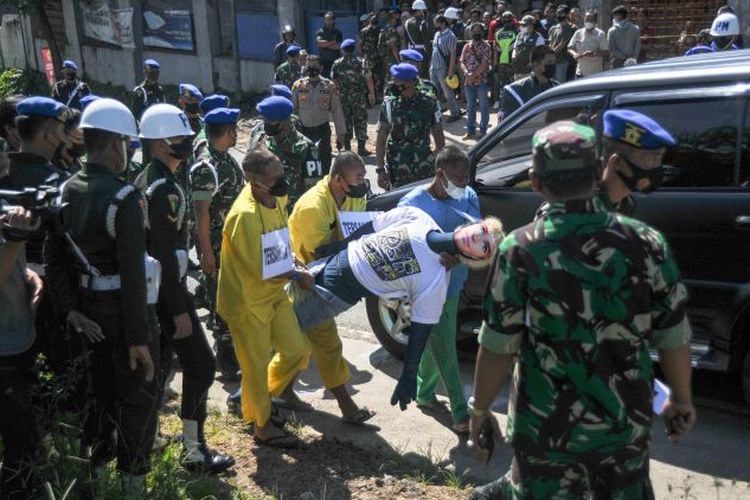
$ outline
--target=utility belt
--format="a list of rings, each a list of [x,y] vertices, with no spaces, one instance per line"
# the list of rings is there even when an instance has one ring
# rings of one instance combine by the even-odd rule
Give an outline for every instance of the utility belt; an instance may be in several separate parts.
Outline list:
[[[81,288],[94,292],[104,292],[121,290],[121,277],[119,274],[115,275],[103,275],[81,274],[79,284]],[[154,306],[158,301],[159,289],[161,282],[161,267],[160,262],[147,254],[145,257],[145,271],[146,281],[147,303]]]

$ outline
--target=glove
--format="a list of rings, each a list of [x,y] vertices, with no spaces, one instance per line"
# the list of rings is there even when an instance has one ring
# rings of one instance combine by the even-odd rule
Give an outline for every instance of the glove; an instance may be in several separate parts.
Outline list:
[[[407,407],[409,403],[416,400],[417,386],[417,379],[416,374],[408,373],[404,372],[399,379],[390,401],[392,406],[394,406],[398,403],[401,410],[404,411]]]

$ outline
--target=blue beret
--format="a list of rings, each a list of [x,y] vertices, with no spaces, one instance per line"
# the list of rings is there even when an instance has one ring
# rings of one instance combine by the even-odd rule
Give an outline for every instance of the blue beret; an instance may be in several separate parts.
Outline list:
[[[676,141],[670,133],[650,117],[631,110],[622,109],[606,111],[603,116],[604,127],[603,136],[616,140],[637,148],[646,149],[654,149],[676,145]]]
[[[199,105],[201,111],[205,114],[216,108],[225,107],[229,106],[229,99],[227,96],[218,94],[212,94],[202,99]]]
[[[197,87],[191,84],[187,83],[180,83],[179,86],[179,95],[182,97],[189,97],[197,99],[202,99],[203,95]]]
[[[83,111],[88,105],[97,100],[101,98],[101,97],[93,94],[89,94],[80,98],[81,110]]]
[[[156,60],[152,59],[148,59],[143,62],[144,68],[156,69],[159,69],[160,67],[159,63]]]
[[[293,97],[293,94],[291,90],[288,86],[281,84],[275,84],[271,85],[271,95],[285,97],[291,101]]]
[[[397,80],[408,81],[414,80],[418,77],[418,72],[416,68],[410,64],[406,63],[402,63],[391,66],[390,73],[393,78]]]
[[[289,55],[297,55],[302,50],[301,46],[294,44],[292,45],[291,45],[287,48],[286,53]]]
[[[62,68],[70,69],[74,70],[78,70],[77,64],[72,60],[64,60],[62,64]]]
[[[344,50],[351,48],[353,49],[356,45],[356,44],[355,40],[351,39],[346,39],[341,43],[341,48]]]
[[[240,114],[240,110],[236,108],[231,108],[222,107],[211,110],[204,117],[204,123],[209,124],[236,124]]]
[[[289,119],[293,111],[294,106],[290,100],[281,96],[272,96],[264,99],[256,106],[257,112],[264,118],[271,121],[283,121]]]
[[[37,96],[25,98],[16,104],[16,111],[18,115],[29,116],[34,116],[64,120],[68,109],[65,105],[53,99],[46,97]]]
[[[404,60],[408,60],[416,62],[422,62],[424,58],[422,54],[418,51],[414,49],[404,49],[399,52],[400,57]]]

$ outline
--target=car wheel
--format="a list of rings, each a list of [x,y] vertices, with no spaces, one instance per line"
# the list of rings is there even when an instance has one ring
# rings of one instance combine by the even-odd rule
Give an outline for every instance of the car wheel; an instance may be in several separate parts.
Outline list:
[[[399,359],[403,359],[408,341],[408,329],[410,325],[410,301],[403,299],[387,299],[376,297],[367,297],[366,302],[366,309],[370,326],[383,347],[392,355]]]
[[[742,384],[746,406],[750,407],[750,350],[749,348],[745,355],[743,366],[742,375]]]

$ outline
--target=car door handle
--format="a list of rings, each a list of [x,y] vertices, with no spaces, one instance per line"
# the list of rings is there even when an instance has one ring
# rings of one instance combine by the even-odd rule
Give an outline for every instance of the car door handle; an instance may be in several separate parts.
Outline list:
[[[735,226],[737,229],[750,231],[750,215],[740,215],[735,218]]]

